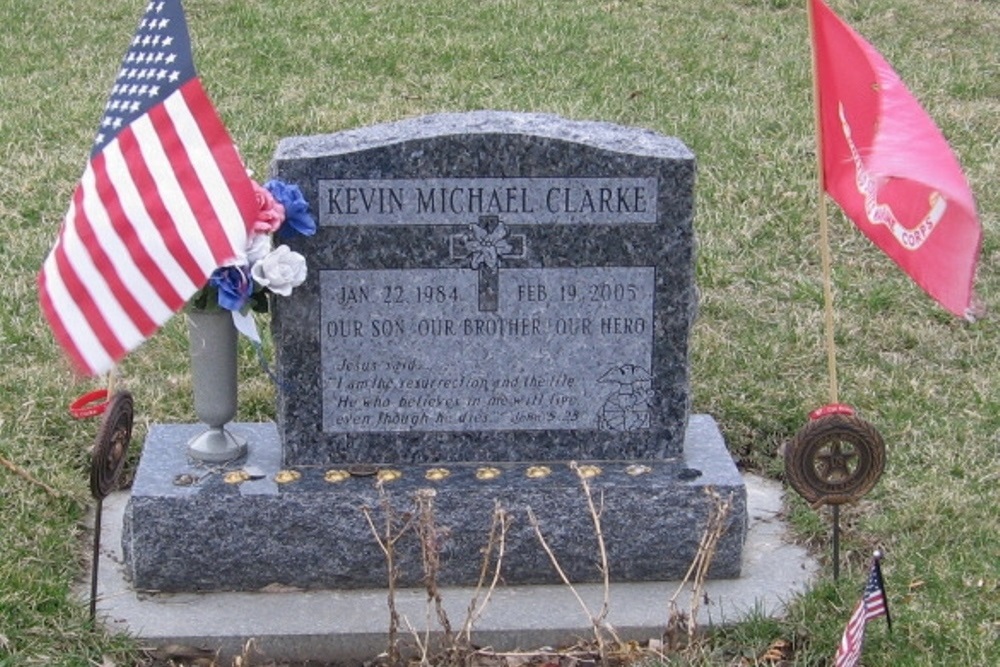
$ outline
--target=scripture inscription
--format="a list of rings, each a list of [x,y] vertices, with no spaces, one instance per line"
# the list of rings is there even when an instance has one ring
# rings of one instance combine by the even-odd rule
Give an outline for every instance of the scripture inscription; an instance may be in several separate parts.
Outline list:
[[[496,311],[481,309],[478,272],[468,269],[364,270],[326,270],[321,274],[321,337],[323,384],[323,431],[330,433],[394,431],[600,430],[613,432],[649,429],[650,423],[654,277],[653,267],[596,267],[575,269],[504,269],[500,275]]]
[[[612,178],[420,179],[319,180],[320,224],[326,226],[346,226],[364,224],[430,225],[454,222],[456,217],[501,216],[509,224],[569,224],[573,223],[616,224],[656,223],[657,182],[655,178]]]

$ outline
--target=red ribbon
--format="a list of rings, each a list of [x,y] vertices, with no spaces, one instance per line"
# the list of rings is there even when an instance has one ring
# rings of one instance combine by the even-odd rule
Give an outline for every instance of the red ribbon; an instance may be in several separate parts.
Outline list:
[[[77,419],[82,419],[92,417],[104,413],[108,405],[108,389],[102,389],[87,393],[75,400],[69,407],[69,411],[72,416]]]
[[[838,403],[833,404],[829,404],[816,409],[808,414],[810,420],[815,420],[829,415],[838,414],[851,416],[855,414],[854,408],[846,404]]]

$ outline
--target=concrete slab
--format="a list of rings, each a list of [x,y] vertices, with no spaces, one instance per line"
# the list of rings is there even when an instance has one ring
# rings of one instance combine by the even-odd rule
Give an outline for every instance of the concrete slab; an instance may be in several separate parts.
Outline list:
[[[121,549],[122,516],[129,494],[118,492],[104,502],[98,615],[112,631],[127,633],[154,647],[175,644],[218,650],[226,662],[251,638],[267,660],[290,661],[312,660],[356,665],[386,651],[389,620],[386,590],[229,592],[213,593],[136,594],[125,581]],[[820,570],[803,548],[789,542],[781,517],[782,491],[779,484],[749,474],[746,478],[750,521],[741,578],[709,581],[706,586],[709,603],[699,606],[699,625],[734,623],[755,612],[780,617],[788,600],[805,591]],[[502,651],[571,645],[579,638],[593,638],[590,622],[567,586],[500,587],[493,592],[483,613],[473,626],[472,643]],[[676,582],[612,583],[608,620],[623,639],[659,638],[669,614],[669,600],[679,588]],[[396,610],[418,631],[440,629],[421,589],[397,591]],[[475,591],[469,588],[445,588],[441,592],[453,628],[462,627]],[[578,592],[592,610],[599,610],[603,594],[601,585],[578,585]],[[677,598],[683,610],[691,602],[687,591]],[[403,644],[414,645],[404,626]]]

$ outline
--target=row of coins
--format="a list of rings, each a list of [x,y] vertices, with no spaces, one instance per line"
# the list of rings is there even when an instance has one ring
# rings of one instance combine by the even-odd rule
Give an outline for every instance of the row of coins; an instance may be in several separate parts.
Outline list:
[[[352,477],[373,477],[382,483],[390,483],[403,477],[402,471],[391,468],[359,467],[359,469],[332,469],[325,472],[324,479],[330,483],[341,483]],[[279,484],[288,484],[301,480],[301,472],[294,470],[281,470],[274,475],[274,481]],[[485,466],[476,469],[475,474],[476,479],[486,481],[498,478],[504,473],[500,468]],[[581,478],[588,479],[599,476],[604,471],[597,465],[573,465],[574,469]],[[225,483],[238,484],[254,478],[250,472],[241,469],[227,473],[224,477]],[[546,478],[552,474],[552,470],[549,466],[538,465],[528,467],[525,471],[525,476],[531,479]],[[430,481],[441,481],[452,475],[451,471],[445,468],[432,468],[425,471],[424,478]],[[651,466],[640,464],[631,464],[625,468],[625,472],[632,476],[640,476],[652,471]]]

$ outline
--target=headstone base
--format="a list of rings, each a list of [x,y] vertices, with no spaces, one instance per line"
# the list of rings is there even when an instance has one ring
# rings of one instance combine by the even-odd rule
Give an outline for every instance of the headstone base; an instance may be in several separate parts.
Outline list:
[[[394,516],[393,536],[402,533],[392,549],[400,587],[422,585],[424,573],[417,527],[432,528],[441,558],[436,580],[443,585],[475,585],[480,577],[497,506],[510,517],[503,544],[501,580],[510,585],[559,583],[559,578],[528,517],[529,508],[560,566],[572,582],[599,582],[601,557],[594,523],[581,480],[568,462],[381,466],[379,470],[399,473],[398,479],[382,481],[361,469],[346,477],[334,466],[296,468],[293,475],[281,474],[281,447],[274,423],[238,423],[229,428],[248,439],[248,456],[226,466],[209,467],[187,458],[184,444],[204,426],[193,424],[153,425],[147,437],[124,520],[123,537],[126,570],[136,590],[172,591],[255,590],[272,585],[331,589],[376,588],[388,585],[386,558],[371,528],[385,535],[387,510]],[[712,417],[693,414],[687,428],[683,458],[652,461],[579,462],[600,470],[586,481],[598,512],[613,582],[682,579],[695,556],[713,506],[711,492],[731,502],[725,531],[718,544],[709,577],[738,578],[747,526],[746,489]],[[426,488],[435,493],[422,495],[433,509],[419,517],[416,498]],[[225,475],[241,469],[258,478],[239,482]],[[500,541],[495,539],[492,553],[495,561]]]

